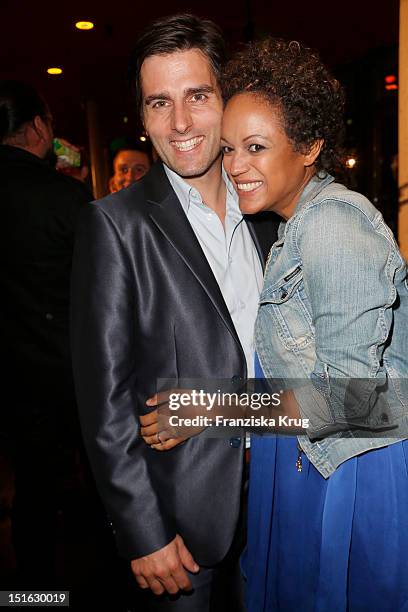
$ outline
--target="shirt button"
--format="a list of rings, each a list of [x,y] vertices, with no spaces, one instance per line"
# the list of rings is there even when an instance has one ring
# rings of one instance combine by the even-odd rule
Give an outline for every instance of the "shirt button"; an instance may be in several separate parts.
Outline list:
[[[240,309],[245,309],[246,305],[243,301],[239,301],[238,305]]]
[[[46,313],[45,318],[50,321],[53,320],[54,317],[53,316],[51,313]]]

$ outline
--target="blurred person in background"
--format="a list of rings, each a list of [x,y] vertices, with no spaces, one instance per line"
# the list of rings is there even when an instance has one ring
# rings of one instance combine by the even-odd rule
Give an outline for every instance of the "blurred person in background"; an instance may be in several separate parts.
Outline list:
[[[4,379],[2,390],[4,406],[0,429],[0,439],[3,448],[11,457],[15,478],[15,494],[12,510],[12,533],[17,565],[17,588],[50,588],[53,583],[55,566],[55,532],[58,501],[65,476],[70,479],[75,469],[76,450],[80,440],[72,378],[68,328],[69,288],[75,226],[80,208],[93,197],[82,182],[56,171],[53,147],[53,121],[48,105],[31,85],[15,81],[0,81],[0,200],[2,208],[2,237],[0,249],[0,272],[3,288],[0,323],[2,335],[1,351]]]
[[[109,189],[111,193],[118,191],[129,186],[140,179],[149,171],[151,164],[149,155],[145,149],[140,147],[125,147],[116,152],[113,162],[113,167],[114,173],[109,182]]]

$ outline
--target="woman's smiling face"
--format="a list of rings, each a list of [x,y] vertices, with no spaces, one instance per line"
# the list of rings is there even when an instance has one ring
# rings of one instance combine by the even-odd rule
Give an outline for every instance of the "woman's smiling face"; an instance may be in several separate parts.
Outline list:
[[[322,141],[317,141],[306,154],[295,151],[292,142],[287,138],[283,125],[282,116],[277,107],[273,106],[256,93],[241,93],[230,99],[226,106],[223,117],[222,134],[223,165],[238,193],[241,211],[245,214],[251,214],[267,210],[274,211],[287,220],[293,215],[297,202],[305,186],[314,174],[314,163],[320,151]]]

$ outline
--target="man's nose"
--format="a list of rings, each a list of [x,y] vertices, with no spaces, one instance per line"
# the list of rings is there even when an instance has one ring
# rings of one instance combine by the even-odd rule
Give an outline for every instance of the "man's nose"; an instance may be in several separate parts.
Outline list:
[[[139,180],[144,173],[142,169],[138,167],[131,169],[131,177],[132,181],[136,181]]]
[[[184,102],[179,104],[175,104],[172,111],[171,122],[171,129],[181,134],[185,134],[191,128],[192,124],[192,120],[190,111],[188,107]]]
[[[131,167],[126,169],[122,171],[122,176],[121,176],[123,183],[125,186],[129,185],[132,181],[133,180]]]

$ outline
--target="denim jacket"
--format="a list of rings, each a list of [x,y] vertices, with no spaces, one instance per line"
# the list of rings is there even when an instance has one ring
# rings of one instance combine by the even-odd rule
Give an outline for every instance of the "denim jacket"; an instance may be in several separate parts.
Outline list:
[[[299,442],[306,455],[326,479],[344,461],[371,449],[383,447],[408,437],[408,293],[407,268],[392,234],[378,210],[363,196],[335,182],[328,174],[324,179],[314,176],[304,189],[293,216],[280,225],[278,239],[273,246],[268,259],[255,329],[256,350],[266,378],[288,380],[297,400],[302,418],[310,419],[310,432],[299,437]]]

